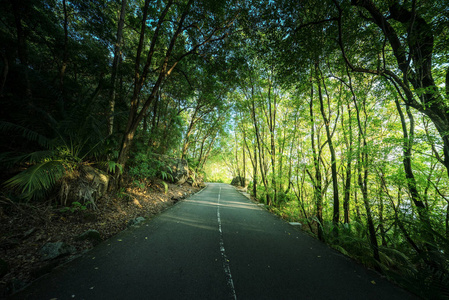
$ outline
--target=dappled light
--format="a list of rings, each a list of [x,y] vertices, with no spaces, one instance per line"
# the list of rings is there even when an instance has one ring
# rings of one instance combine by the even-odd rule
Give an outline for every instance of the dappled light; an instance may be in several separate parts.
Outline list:
[[[199,206],[208,206],[215,207],[219,205],[226,208],[243,209],[255,210],[259,209],[255,204],[251,203],[247,203],[235,201],[227,201],[224,203],[217,204],[216,199],[208,199],[207,198],[203,200],[195,200],[195,198],[188,198],[190,199],[186,200],[187,202],[192,203]],[[211,202],[214,201],[215,200],[215,202]]]
[[[290,222],[301,223],[303,230],[344,254],[366,264],[399,285],[424,298],[449,298],[449,134],[448,1],[290,0],[157,1],[143,0],[32,0],[24,1],[6,0],[0,2],[0,222],[4,227],[0,233],[0,297],[19,289],[41,273],[30,274],[36,256],[15,249],[36,253],[43,245],[61,237],[73,241],[76,236],[70,226],[83,229],[91,223],[103,238],[124,229],[134,219],[155,215],[180,202],[192,209],[182,217],[170,217],[171,223],[209,233],[227,226],[225,216],[259,236],[258,224],[247,225],[232,214],[261,212],[265,209]],[[203,210],[213,214],[214,221],[199,221],[194,214]],[[68,236],[51,229],[52,237],[40,232],[63,225]],[[227,283],[234,288],[229,265],[224,260]],[[93,243],[76,241],[79,253]],[[220,196],[235,195],[235,189],[242,193],[220,202]],[[206,187],[205,182],[211,182],[203,194],[188,196]],[[26,263],[26,272],[18,271]]]

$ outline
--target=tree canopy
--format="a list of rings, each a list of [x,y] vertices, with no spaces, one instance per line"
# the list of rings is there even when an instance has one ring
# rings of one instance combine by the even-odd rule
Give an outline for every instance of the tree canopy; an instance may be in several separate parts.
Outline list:
[[[194,173],[211,181],[230,181],[233,177],[248,178],[252,197],[288,220],[303,222],[307,230],[343,253],[354,257],[425,298],[449,296],[449,274],[449,5],[449,1],[291,0],[270,1],[114,0],[67,1],[63,0],[8,0],[0,2],[0,145],[3,187],[2,196],[16,197],[18,201],[40,201],[57,188],[58,182],[83,165],[91,165],[108,172],[118,187],[122,176],[166,177],[161,161],[167,156],[186,159]]]

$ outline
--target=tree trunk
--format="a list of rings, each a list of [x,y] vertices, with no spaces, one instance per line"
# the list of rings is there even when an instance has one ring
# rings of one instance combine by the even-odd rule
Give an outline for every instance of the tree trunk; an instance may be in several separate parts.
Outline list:
[[[11,5],[13,9],[13,13],[16,26],[17,38],[17,51],[19,60],[21,64],[26,67],[24,74],[25,78],[26,87],[25,94],[28,99],[31,99],[32,97],[31,85],[28,74],[28,62],[27,39],[27,34],[26,30],[22,24],[22,19],[27,17],[23,15],[23,9],[27,9],[27,7],[21,8],[21,2],[16,0],[10,0]]]
[[[59,85],[60,91],[63,91],[64,83],[64,77],[68,62],[68,16],[66,0],[61,1],[63,5],[64,25],[63,23],[64,33],[64,39],[63,54],[63,58],[62,63],[59,74]]]
[[[350,104],[348,102],[347,106],[348,114],[348,127],[349,141],[346,142],[347,152],[346,171],[346,175],[344,187],[344,199],[343,203],[344,215],[344,223],[348,224],[350,221],[350,200],[352,169],[353,141],[352,124]],[[342,127],[344,131],[345,125],[344,127],[343,116],[342,119]]]
[[[127,0],[122,0],[120,15],[118,25],[116,37],[116,42],[114,46],[114,55],[112,67],[111,78],[111,88],[109,96],[109,107],[108,130],[108,134],[113,134],[114,122],[115,103],[116,95],[116,81],[119,63],[121,55],[121,46],[123,34],[124,21],[126,12]]]
[[[268,114],[267,118],[269,131],[270,135],[270,156],[271,160],[272,178],[273,197],[272,200],[275,206],[277,204],[277,194],[276,171],[276,151],[275,138],[276,116],[276,95],[274,92],[273,99],[273,104],[271,98],[272,86],[271,81],[268,92]]]
[[[256,199],[257,199],[257,192],[258,176],[257,171],[258,173],[257,166],[257,148],[255,143],[254,146],[254,157],[253,174],[253,194]]]
[[[316,67],[316,71],[318,79],[317,81],[321,115],[322,115],[326,130],[327,140],[328,145],[331,156],[331,168],[333,187],[333,198],[334,202],[333,209],[333,217],[332,219],[334,226],[338,224],[340,217],[339,191],[338,184],[337,170],[335,150],[333,144],[329,118],[326,115],[324,110],[323,97],[321,87],[321,78],[324,83],[324,79],[319,69],[318,63],[314,66]]]
[[[141,24],[141,28],[135,63],[135,68],[133,94],[131,100],[130,110],[127,124],[119,153],[118,162],[122,166],[126,165],[129,153],[136,130],[140,122],[151,105],[162,82],[170,73],[170,71],[176,66],[175,62],[169,71],[168,64],[177,39],[182,30],[185,19],[192,4],[193,0],[189,1],[180,19],[176,30],[170,40],[170,43],[165,53],[164,59],[160,67],[158,77],[153,86],[150,94],[142,106],[139,98],[142,89],[146,80],[155,50],[156,44],[159,38],[159,33],[166,16],[173,3],[172,1],[168,1],[165,8],[159,17],[156,29],[151,39],[150,45],[145,66],[143,68],[142,73],[140,63],[142,52],[144,45],[145,32],[147,27],[147,20],[149,5],[149,0],[145,0]]]
[[[360,155],[360,159],[358,163],[358,184],[360,189],[362,193],[363,201],[366,213],[369,236],[370,245],[373,252],[373,256],[376,261],[380,262],[379,249],[376,234],[374,223],[372,216],[371,207],[368,196],[368,152],[366,138],[366,111],[365,114],[365,126],[362,126],[362,120],[361,122],[360,112],[354,97],[354,104],[356,109],[357,115],[357,122],[359,130],[359,138],[360,136],[364,144],[358,146],[362,149],[359,150]]]
[[[379,228],[381,237],[382,245],[383,247],[387,246],[386,236],[386,232],[384,224],[384,202],[381,183],[379,183],[379,190],[378,194],[379,200]]]
[[[391,2],[387,18],[371,0],[351,0],[352,5],[364,8],[370,14],[372,22],[377,25],[390,45],[398,67],[403,76],[403,80],[394,72],[386,69],[374,70],[356,67],[351,63],[345,53],[342,41],[342,32],[341,28],[342,16],[342,10],[338,2],[333,0],[339,11],[338,21],[339,25],[339,42],[346,64],[354,71],[380,75],[387,78],[405,93],[406,104],[416,109],[430,118],[437,129],[443,141],[444,158],[443,163],[449,176],[449,106],[439,91],[432,74],[432,64],[434,40],[432,27],[426,21],[415,9],[411,11],[398,1]],[[407,27],[407,39],[398,36],[395,29],[390,23],[391,18]],[[416,96],[421,101],[416,100]],[[413,88],[410,87],[410,82]]]
[[[243,178],[241,178],[241,185],[242,187],[246,187],[246,160],[245,151],[245,147],[242,147],[242,151],[243,167]],[[246,137],[244,134],[243,139],[246,139]]]
[[[408,134],[407,129],[405,118],[399,103],[399,99],[395,98],[396,107],[400,116],[401,123],[403,131],[404,140],[403,145],[403,164],[406,177],[407,185],[410,192],[411,198],[417,209],[418,214],[422,222],[429,223],[427,215],[427,209],[424,204],[418,191],[416,180],[413,173],[411,160],[414,131],[414,125],[413,117],[407,108],[408,115],[410,119],[410,135]]]
[[[317,152],[315,144],[315,128],[313,110],[313,84],[311,84],[311,95],[309,105],[309,109],[311,125],[311,144],[313,155],[313,159],[315,171],[314,186],[314,190],[316,205],[316,217],[318,221],[317,227],[318,235],[319,240],[324,241],[324,235],[323,226],[324,226],[322,213],[323,213],[322,185],[322,177],[320,167],[320,158]]]
[[[259,164],[261,173],[262,181],[263,184],[266,192],[266,199],[267,205],[271,205],[271,198],[268,191],[268,183],[263,165],[264,161],[262,152],[263,150],[259,127],[256,117],[256,112],[255,101],[253,92],[253,88],[252,87],[251,104],[251,115],[256,135],[257,146],[259,158]]]

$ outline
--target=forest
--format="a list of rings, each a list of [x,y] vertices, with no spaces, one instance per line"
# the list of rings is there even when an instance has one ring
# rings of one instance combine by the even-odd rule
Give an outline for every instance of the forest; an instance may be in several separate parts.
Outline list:
[[[0,2],[0,184],[0,217],[12,203],[26,207],[41,203],[66,207],[68,185],[86,166],[109,177],[108,194],[119,193],[127,184],[142,187],[156,180],[173,181],[167,161],[175,159],[187,162],[192,181],[229,182],[236,177],[249,181],[248,192],[271,211],[290,221],[301,222],[304,230],[339,251],[374,269],[422,298],[445,299],[449,294],[449,0],[388,0],[276,0],[203,0],[6,0]],[[91,209],[97,205],[89,200],[80,204]]]

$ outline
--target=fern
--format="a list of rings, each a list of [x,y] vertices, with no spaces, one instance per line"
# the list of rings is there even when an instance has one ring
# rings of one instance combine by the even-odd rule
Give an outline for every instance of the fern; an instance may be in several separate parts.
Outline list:
[[[117,172],[115,171],[118,170],[120,175],[121,174],[123,173],[123,165],[120,164],[114,161],[109,161],[108,160],[107,165],[108,172],[113,173]]]
[[[172,181],[173,183],[174,179],[173,175],[167,172],[161,170],[160,172],[162,179],[162,180],[166,180],[167,178],[171,181]]]

